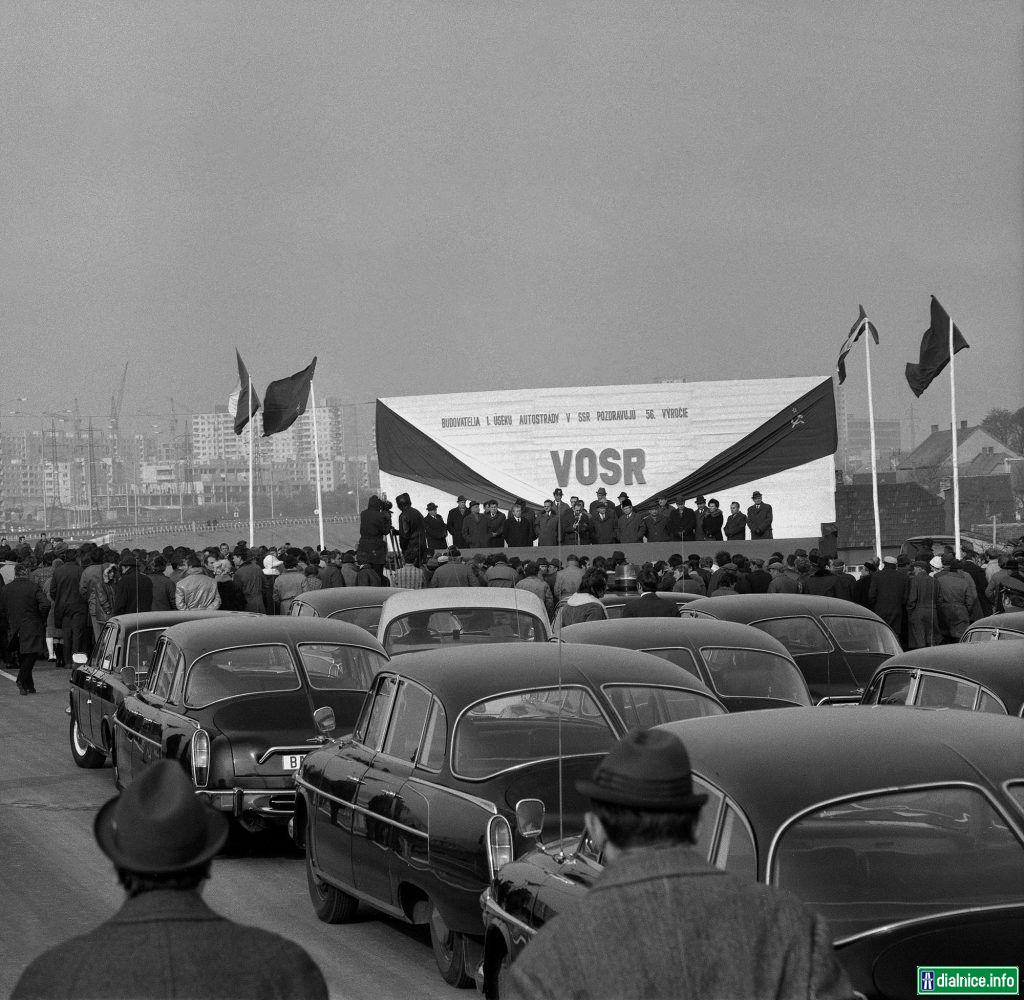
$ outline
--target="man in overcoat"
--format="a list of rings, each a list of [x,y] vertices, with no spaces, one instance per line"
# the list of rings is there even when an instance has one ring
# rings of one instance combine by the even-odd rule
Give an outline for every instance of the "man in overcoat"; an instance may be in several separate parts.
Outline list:
[[[70,666],[74,652],[88,653],[91,649],[88,606],[80,590],[82,570],[78,560],[78,550],[68,549],[64,555],[64,563],[55,569],[50,584],[50,596],[54,606],[54,626],[61,630],[63,647],[66,664]]]
[[[214,857],[227,839],[228,825],[223,815],[196,798],[192,785],[178,762],[160,758],[147,767],[127,789],[100,808],[94,823],[94,834],[101,850],[113,863],[128,899],[114,916],[91,931],[55,947],[35,959],[21,975],[11,996],[17,1000],[84,997],[247,998],[286,998],[320,1000],[329,994],[319,967],[302,947],[272,932],[231,922],[206,906],[200,894]]]
[[[15,567],[14,579],[0,590],[0,635],[5,649],[15,647],[18,653],[18,672],[16,680],[18,690],[21,695],[35,694],[33,670],[36,659],[45,659],[47,655],[45,642],[46,618],[49,608],[49,602],[35,581],[30,578],[30,569],[27,563],[19,562]]]
[[[503,998],[539,1000],[571,997],[577,1000],[664,1000],[685,997],[727,998],[770,997],[782,1000],[835,1000],[853,997],[852,988],[836,957],[825,920],[788,892],[744,879],[710,865],[694,847],[697,823],[707,795],[694,793],[688,755],[681,741],[671,733],[655,729],[630,733],[600,762],[591,781],[577,782],[577,789],[592,800],[585,821],[595,851],[604,853],[606,868],[583,897],[546,922],[511,967]]]
[[[908,583],[907,577],[898,571],[895,556],[885,556],[881,570],[872,575],[869,587],[869,607],[888,624],[896,636],[901,635]]]
[[[753,504],[747,509],[747,526],[750,532],[750,539],[767,538],[773,538],[773,510],[771,505],[763,502],[761,491],[753,491],[752,496]]]

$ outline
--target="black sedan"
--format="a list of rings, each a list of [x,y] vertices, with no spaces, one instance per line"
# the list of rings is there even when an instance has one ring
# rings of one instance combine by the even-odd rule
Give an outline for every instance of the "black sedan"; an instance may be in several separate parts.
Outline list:
[[[697,788],[709,796],[701,816],[696,851],[717,867],[790,890],[829,919],[840,959],[857,990],[867,998],[915,997],[917,964],[1018,966],[1024,963],[1024,751],[1020,720],[983,714],[922,712],[909,709],[812,709],[739,713],[718,720],[694,720],[667,725],[687,744]],[[543,924],[591,885],[603,867],[585,835],[542,846],[500,867],[483,897],[485,940],[482,984],[488,996],[498,995],[501,973]],[[508,852],[494,850],[495,862]]]
[[[794,658],[806,681],[812,698],[816,703],[858,702],[877,665],[902,650],[898,641],[886,623],[871,611],[851,602],[835,598],[807,595],[773,594],[751,594],[702,598],[692,602],[681,612],[683,616],[708,617],[751,625],[778,639]]]
[[[357,625],[376,636],[382,608],[386,599],[396,593],[396,588],[385,587],[359,586],[351,587],[323,588],[300,594],[293,599],[289,612],[290,616],[317,617],[342,621]]]
[[[121,670],[128,665],[133,669],[136,682],[141,684],[145,679],[151,654],[159,637],[167,627],[187,621],[232,616],[238,612],[190,610],[118,615],[107,620],[90,656],[74,653],[69,696],[69,742],[74,761],[81,768],[97,768],[103,766],[113,746],[113,716],[128,691]]]
[[[567,823],[581,825],[583,804],[573,785],[624,732],[675,719],[725,714],[725,709],[700,681],[661,659],[630,650],[542,643],[455,646],[397,657],[376,679],[352,738],[311,752],[299,767],[293,836],[306,850],[309,892],[316,914],[327,923],[351,920],[360,900],[400,920],[429,925],[438,968],[449,984],[469,985],[482,953],[478,896],[489,880],[487,838],[495,817],[511,817],[519,800],[540,797],[557,804],[560,787],[564,792],[561,804]]]
[[[967,646],[960,643],[914,650],[896,655],[879,667],[869,684],[862,699],[862,704],[905,705],[935,709],[955,709],[1021,716],[1024,712],[1024,648],[1014,643],[986,642]]]
[[[580,623],[564,627],[558,636],[563,642],[607,645],[647,652],[670,661],[701,680],[718,696],[730,711],[799,706],[810,706],[812,702],[804,679],[792,657],[781,643],[763,631],[746,625],[707,619],[681,618],[634,618]]]
[[[387,657],[379,643],[362,628],[340,622],[296,617],[239,616],[190,622],[168,628],[158,640],[146,684],[125,696],[114,717],[114,774],[119,788],[131,783],[148,761],[162,757],[179,760],[191,777],[200,796],[250,830],[290,819],[295,802],[294,775],[304,756],[336,728],[343,733],[350,733],[375,672],[386,665]]]

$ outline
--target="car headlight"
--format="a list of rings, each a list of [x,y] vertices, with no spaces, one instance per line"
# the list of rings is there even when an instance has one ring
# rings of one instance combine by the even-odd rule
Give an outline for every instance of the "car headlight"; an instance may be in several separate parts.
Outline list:
[[[511,827],[507,819],[499,815],[494,815],[489,819],[487,827],[487,849],[489,872],[492,880],[500,867],[513,859],[513,848]]]
[[[191,742],[191,763],[193,780],[196,787],[201,788],[206,786],[209,778],[210,760],[210,738],[207,732],[201,729],[195,733]]]

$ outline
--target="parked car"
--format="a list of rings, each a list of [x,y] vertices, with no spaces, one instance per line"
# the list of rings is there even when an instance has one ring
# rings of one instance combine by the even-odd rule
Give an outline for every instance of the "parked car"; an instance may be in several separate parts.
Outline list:
[[[1024,649],[1013,644],[987,642],[982,644],[972,643],[969,648],[956,644],[918,649],[896,655],[879,667],[869,684],[861,701],[866,705],[905,705],[936,709],[958,709],[1020,716],[1024,710]]]
[[[915,997],[917,964],[1019,965],[1024,955],[1024,750],[1019,720],[983,714],[921,712],[907,709],[802,709],[783,712],[759,711],[665,725],[687,744],[697,789],[710,796],[701,816],[696,851],[717,867],[791,891],[829,919],[839,957],[859,994],[867,998]],[[540,846],[503,865],[502,835],[492,834],[492,865],[497,872],[482,898],[485,941],[481,983],[487,996],[499,995],[501,974],[543,924],[589,888],[604,866],[585,835]]]
[[[597,759],[626,731],[673,719],[724,714],[725,709],[698,679],[653,656],[619,649],[548,643],[505,644],[446,647],[399,657],[377,676],[351,740],[339,741],[309,753],[298,770],[293,836],[306,850],[308,889],[317,916],[328,924],[351,920],[360,900],[402,921],[429,925],[437,966],[447,983],[468,986],[481,954],[479,895],[489,880],[486,839],[491,817],[512,815],[519,799],[541,796],[555,804],[561,786],[566,823],[581,825],[583,805],[572,780],[590,773]]]
[[[980,619],[972,623],[961,638],[960,643],[969,643],[986,642],[992,640],[1011,640],[1024,639],[1024,611],[994,614]]]
[[[322,588],[300,594],[293,599],[289,611],[290,616],[311,616],[343,621],[360,626],[375,636],[384,601],[397,592],[395,588],[360,586],[352,587]]]
[[[701,598],[690,603],[682,612],[682,616],[709,617],[752,625],[779,640],[793,656],[807,683],[814,703],[858,702],[876,667],[901,650],[898,640],[881,618],[859,605],[837,598],[790,594],[751,594]]]
[[[391,656],[441,647],[516,642],[545,642],[551,637],[551,630],[543,601],[532,592],[511,588],[454,587],[397,591],[384,604],[378,628],[378,637]]]
[[[905,540],[901,546],[900,553],[909,555],[912,560],[941,554],[946,546],[955,549],[956,540],[954,535],[933,535],[929,536],[914,536]],[[961,532],[960,540],[962,549],[983,553],[993,547],[1003,554],[1010,554],[1013,547],[1005,543],[993,543],[976,534]],[[923,543],[930,540],[933,544],[930,551]]]
[[[294,809],[294,773],[306,753],[327,739],[326,732],[350,733],[375,672],[388,662],[381,645],[361,627],[342,622],[282,616],[239,616],[190,622],[168,628],[158,640],[144,686],[131,685],[130,667],[125,670],[130,691],[114,714],[114,778],[119,788],[130,784],[148,761],[162,757],[178,760],[194,782],[197,794],[250,830],[287,821]]]
[[[670,661],[698,678],[717,695],[729,711],[811,705],[812,701],[805,681],[792,657],[780,642],[761,630],[732,622],[689,618],[634,618],[580,623],[564,627],[559,634],[560,640],[570,643],[599,644],[647,652]]]
[[[609,619],[617,619],[621,617],[626,604],[640,598],[642,592],[638,590],[625,592],[608,592],[600,599],[605,607]],[[657,591],[656,596],[665,600],[674,602],[681,611],[686,604],[696,599],[699,595],[675,591]]]
[[[69,704],[69,740],[73,760],[81,768],[97,768],[104,765],[113,745],[113,717],[127,690],[122,674],[123,667],[131,666],[139,685],[145,680],[151,654],[159,637],[167,627],[186,621],[231,616],[239,612],[186,610],[126,614],[112,617],[106,622],[90,657],[83,653],[74,653],[70,679]]]

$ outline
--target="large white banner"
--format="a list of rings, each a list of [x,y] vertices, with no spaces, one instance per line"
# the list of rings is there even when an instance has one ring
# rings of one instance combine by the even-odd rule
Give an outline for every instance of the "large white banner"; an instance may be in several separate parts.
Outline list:
[[[820,377],[515,390],[388,398],[382,402],[494,484],[533,503],[541,503],[558,485],[567,498],[576,494],[589,504],[601,486],[614,501],[622,491],[637,503],[681,480],[821,383]],[[732,488],[717,498],[726,514],[733,499],[746,511],[755,488],[774,509],[775,537],[819,536],[821,523],[835,521],[834,458],[830,456],[778,474]],[[381,486],[390,498],[407,491],[421,512],[429,501],[436,502],[443,517],[456,497],[381,471]],[[472,496],[483,503],[487,496]]]

